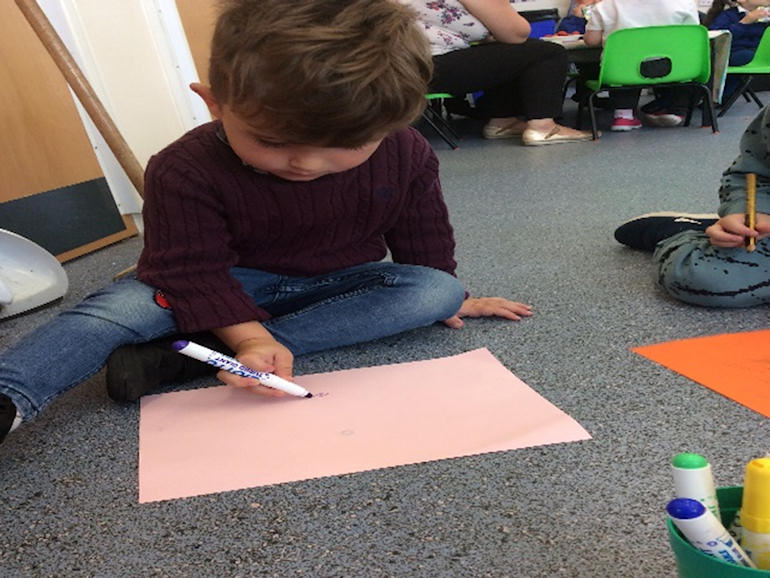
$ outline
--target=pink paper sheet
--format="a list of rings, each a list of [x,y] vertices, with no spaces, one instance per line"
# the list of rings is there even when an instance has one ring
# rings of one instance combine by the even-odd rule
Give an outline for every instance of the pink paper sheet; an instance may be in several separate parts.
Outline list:
[[[142,397],[139,434],[139,502],[147,502],[185,497],[448,458],[562,442],[590,439],[590,435],[573,419],[547,401],[511,373],[485,348],[446,358],[301,376],[294,380],[315,394],[312,399],[290,397],[270,398],[225,386],[221,386]]]

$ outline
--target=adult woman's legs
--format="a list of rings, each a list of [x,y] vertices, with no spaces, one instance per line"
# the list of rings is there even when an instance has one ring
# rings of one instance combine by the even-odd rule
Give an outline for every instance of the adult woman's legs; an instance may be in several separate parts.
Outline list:
[[[431,83],[431,91],[461,95],[483,89],[484,94],[477,104],[489,120],[486,137],[497,138],[520,135],[529,130],[532,140],[528,144],[547,144],[551,142],[567,142],[591,139],[591,133],[560,126],[554,120],[561,115],[563,100],[562,90],[567,70],[567,57],[565,49],[557,44],[530,38],[523,44],[489,43],[434,56],[434,77]],[[542,142],[535,142],[539,136]]]

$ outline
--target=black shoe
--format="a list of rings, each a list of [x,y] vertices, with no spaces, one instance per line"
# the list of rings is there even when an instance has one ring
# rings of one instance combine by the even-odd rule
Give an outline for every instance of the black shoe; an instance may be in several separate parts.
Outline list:
[[[17,410],[15,404],[6,396],[0,393],[0,444],[3,441],[12,428],[16,416]]]
[[[685,230],[698,230],[703,231],[718,220],[718,216],[714,214],[694,214],[670,212],[659,212],[642,215],[628,221],[619,227],[614,233],[615,240],[634,249],[653,252],[658,242]]]
[[[180,354],[171,347],[172,340],[165,339],[147,343],[122,346],[115,350],[107,359],[106,380],[107,391],[110,398],[118,402],[134,402],[144,395],[162,385],[174,382],[188,380],[216,373],[216,368]],[[196,336],[196,341],[226,353],[230,352],[215,338],[201,339]]]

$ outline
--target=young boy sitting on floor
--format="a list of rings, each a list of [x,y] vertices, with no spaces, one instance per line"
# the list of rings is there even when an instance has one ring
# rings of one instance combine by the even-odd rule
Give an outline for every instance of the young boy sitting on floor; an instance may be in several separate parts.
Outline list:
[[[529,306],[502,298],[469,298],[455,275],[454,240],[438,178],[438,161],[427,142],[409,125],[421,112],[432,69],[430,50],[409,9],[389,0],[295,0],[289,8],[282,0],[236,0],[228,4],[218,20],[212,45],[209,85],[195,84],[192,88],[205,101],[216,120],[192,130],[151,159],[147,168],[144,211],[145,243],[135,278],[121,279],[33,331],[0,355],[0,441],[22,421],[31,420],[52,400],[97,372],[111,353],[119,369],[108,372],[108,391],[115,400],[134,400],[157,385],[184,376],[182,356],[150,341],[183,333],[211,332],[246,365],[290,379],[294,356],[383,337],[441,321],[454,329],[463,326],[462,317],[499,316],[513,320],[532,314]],[[219,372],[224,383],[270,392],[255,380]],[[383,261],[389,249],[393,262]]]
[[[619,242],[636,249],[654,251],[653,259],[657,263],[659,284],[673,297],[691,304],[714,307],[747,307],[770,303],[770,171],[769,153],[770,131],[770,109],[766,106],[749,125],[741,138],[739,156],[723,174],[719,191],[720,204],[718,214],[656,213],[640,216],[625,223],[615,231],[615,237]],[[756,174],[756,224],[754,229],[747,227],[745,220],[747,190],[746,175],[750,173]],[[756,250],[747,251],[745,246],[747,236],[756,239]]]

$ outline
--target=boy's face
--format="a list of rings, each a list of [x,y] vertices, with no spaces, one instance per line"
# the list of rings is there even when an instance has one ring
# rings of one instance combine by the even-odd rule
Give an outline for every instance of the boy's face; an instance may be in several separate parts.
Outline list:
[[[235,114],[226,106],[220,106],[212,97],[207,87],[193,84],[192,89],[203,98],[213,116],[221,120],[230,145],[233,150],[243,162],[257,169],[291,181],[310,181],[326,175],[346,171],[364,163],[375,151],[383,139],[378,139],[355,149],[351,149],[289,144],[282,141],[280,137],[263,130],[251,123],[247,123]]]

